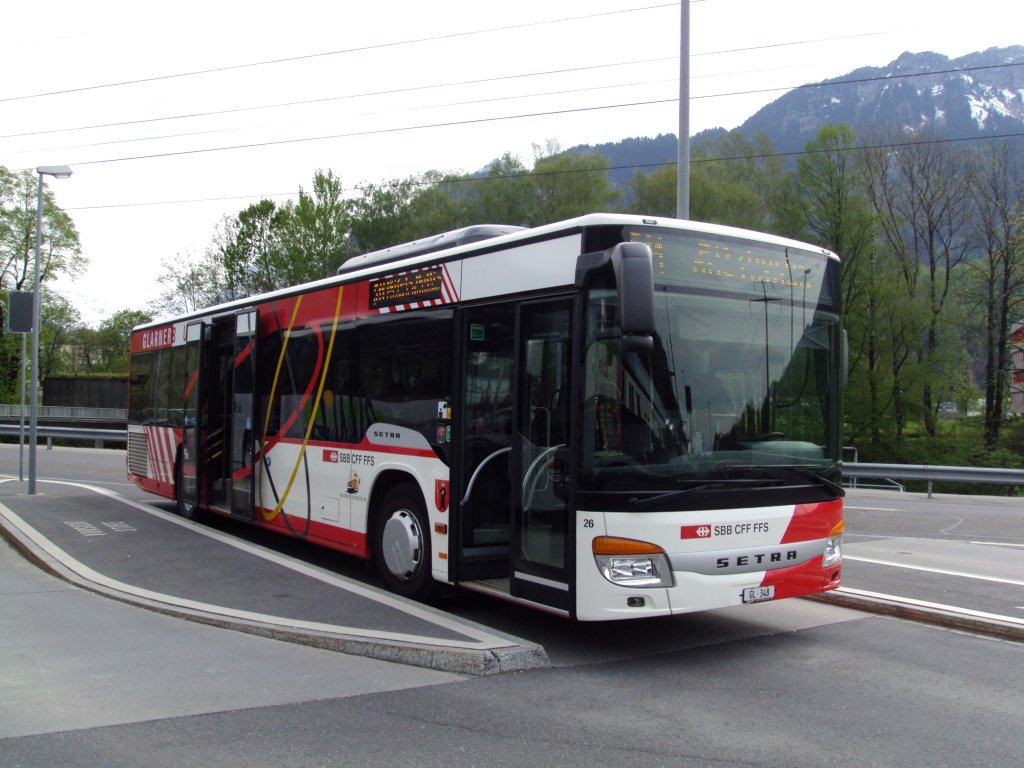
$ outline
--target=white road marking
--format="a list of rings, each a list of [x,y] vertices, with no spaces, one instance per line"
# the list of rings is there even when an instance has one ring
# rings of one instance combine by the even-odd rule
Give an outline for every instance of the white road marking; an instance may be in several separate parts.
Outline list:
[[[1024,626],[1024,619],[979,611],[953,606],[925,601],[899,596],[873,592],[845,587],[840,587],[835,591],[852,595],[886,600],[892,602],[926,608],[946,611],[988,620],[994,620],[1019,626]]]
[[[844,555],[844,559],[854,561],[934,573],[994,582],[1019,586],[1024,586],[1024,581],[1020,580],[1008,579],[930,567],[919,565],[881,560],[856,556]]]

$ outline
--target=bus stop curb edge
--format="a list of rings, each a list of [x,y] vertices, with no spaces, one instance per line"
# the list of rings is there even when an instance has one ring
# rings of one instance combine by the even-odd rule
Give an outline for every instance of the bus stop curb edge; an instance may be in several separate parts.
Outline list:
[[[954,607],[933,605],[886,596],[860,594],[842,587],[836,590],[804,597],[807,599],[891,617],[922,622],[950,629],[960,630],[1016,642],[1024,642],[1024,624],[1018,624],[1011,621],[1001,621],[996,617],[979,616],[965,610],[958,610]]]
[[[549,661],[543,647],[511,643],[506,647],[470,648],[405,642],[374,636],[370,633],[320,631],[263,622],[191,608],[156,599],[128,585],[113,587],[76,569],[76,561],[69,557],[61,557],[63,551],[54,546],[46,546],[36,539],[44,538],[0,502],[0,532],[25,558],[51,575],[84,590],[163,615],[276,640],[353,655],[466,675],[481,676],[548,667]]]

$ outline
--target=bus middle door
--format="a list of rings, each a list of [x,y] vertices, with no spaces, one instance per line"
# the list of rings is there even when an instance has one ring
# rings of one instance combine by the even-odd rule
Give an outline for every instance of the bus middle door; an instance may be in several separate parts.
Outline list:
[[[204,442],[203,407],[201,390],[205,389],[202,383],[206,365],[204,351],[206,331],[202,320],[186,324],[185,370],[187,377],[186,387],[183,397],[183,433],[180,460],[175,481],[181,486],[177,493],[181,508],[190,510],[206,501],[205,494],[200,499],[200,457]]]
[[[230,432],[230,459],[229,463],[231,495],[230,508],[232,516],[252,520],[254,516],[254,469],[256,408],[256,349],[258,332],[258,317],[256,308],[241,310],[234,317],[235,330],[234,337]]]
[[[200,436],[198,477],[208,507],[241,519],[252,520],[254,515],[254,447],[257,311],[251,307],[225,317],[217,318],[202,328],[202,358],[200,368]]]

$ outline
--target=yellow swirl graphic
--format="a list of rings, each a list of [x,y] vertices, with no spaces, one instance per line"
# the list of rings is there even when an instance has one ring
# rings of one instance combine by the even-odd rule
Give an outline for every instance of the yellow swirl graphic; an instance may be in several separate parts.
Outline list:
[[[337,330],[342,302],[343,288],[339,287],[329,340],[323,363],[319,382],[311,413],[295,464],[281,498],[273,510],[268,512],[263,506],[262,475],[265,462],[262,458],[260,462],[259,495],[261,513],[266,521],[273,520],[280,512],[289,495],[303,460],[306,449],[316,418],[323,393],[325,383]],[[265,444],[269,425],[270,409],[269,405],[273,400],[288,343],[302,297],[300,295],[296,301],[276,367],[263,430],[263,439]]]

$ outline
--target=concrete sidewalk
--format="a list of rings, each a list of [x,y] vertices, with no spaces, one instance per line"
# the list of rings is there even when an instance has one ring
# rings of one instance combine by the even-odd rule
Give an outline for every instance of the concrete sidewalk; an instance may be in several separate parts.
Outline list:
[[[540,646],[502,634],[223,533],[105,489],[83,483],[39,481],[36,496],[26,496],[26,483],[0,480],[0,529],[23,553],[54,575],[85,589],[169,615],[262,636],[374,658],[459,673],[481,675],[546,666],[548,657]]]

